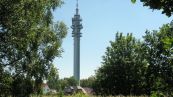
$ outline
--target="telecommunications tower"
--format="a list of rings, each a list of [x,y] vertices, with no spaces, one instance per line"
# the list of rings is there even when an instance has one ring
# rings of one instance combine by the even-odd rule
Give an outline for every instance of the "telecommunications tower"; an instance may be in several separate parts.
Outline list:
[[[71,28],[73,29],[72,34],[72,36],[74,40],[74,73],[73,75],[76,80],[77,80],[79,86],[80,84],[80,42],[81,32],[80,32],[83,27],[81,23],[82,19],[80,17],[78,6],[78,0],[77,1],[76,8],[76,12],[73,18],[72,19],[72,24]]]

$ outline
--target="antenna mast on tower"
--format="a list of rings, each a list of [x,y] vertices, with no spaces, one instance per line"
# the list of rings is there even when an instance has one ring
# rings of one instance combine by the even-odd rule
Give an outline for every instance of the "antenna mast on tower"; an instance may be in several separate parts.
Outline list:
[[[77,0],[76,4],[77,2],[76,7],[78,10],[78,0]]]

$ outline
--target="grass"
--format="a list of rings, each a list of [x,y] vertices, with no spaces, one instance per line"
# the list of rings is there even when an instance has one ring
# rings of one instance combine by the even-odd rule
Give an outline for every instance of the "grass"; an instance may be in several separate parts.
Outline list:
[[[87,95],[86,96],[82,95],[79,96],[78,94],[78,96],[74,95],[70,95],[72,96],[62,96],[65,97],[102,97],[104,96],[99,96]],[[117,96],[105,96],[108,97],[149,97],[147,96],[124,96],[121,95]],[[51,95],[47,96],[38,96],[40,97],[61,97],[59,96],[54,96]],[[36,97],[37,97],[37,96],[33,96]]]
[[[85,95],[77,96],[74,95],[70,96],[62,96],[65,97],[104,97],[102,96],[94,96],[90,95],[84,96]],[[149,97],[147,96],[124,96],[121,95],[117,96],[105,96],[108,97]],[[59,96],[41,96],[44,97],[61,97]]]
[[[53,95],[49,95],[45,96],[47,95],[43,96],[37,96],[40,97],[104,97],[102,96],[98,96],[90,95],[85,95],[81,93],[76,94],[67,96],[63,96]],[[124,96],[121,95],[117,96],[104,96],[105,97],[149,97],[147,96]],[[36,96],[31,96],[34,97],[38,97]]]

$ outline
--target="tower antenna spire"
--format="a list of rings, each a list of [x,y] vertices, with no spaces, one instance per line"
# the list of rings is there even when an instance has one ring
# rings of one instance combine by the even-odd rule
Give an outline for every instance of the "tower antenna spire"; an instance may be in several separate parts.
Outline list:
[[[76,14],[80,13],[79,12],[78,5],[78,0],[76,0]]]
[[[78,8],[78,0],[77,0],[76,5],[77,10]]]

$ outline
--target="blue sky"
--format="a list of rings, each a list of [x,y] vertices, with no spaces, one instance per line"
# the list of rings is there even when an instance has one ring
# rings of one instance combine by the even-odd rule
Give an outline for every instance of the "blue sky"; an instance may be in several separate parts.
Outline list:
[[[83,33],[81,39],[81,79],[86,78],[90,76],[95,74],[95,70],[96,70],[101,66],[102,58],[106,50],[106,47],[109,46],[109,41],[114,40],[116,31],[117,32],[121,32],[125,35],[128,33],[133,33],[133,34],[136,38],[141,39],[147,29],[150,30],[158,30],[163,24],[170,23],[173,18],[172,17],[168,17],[163,14],[161,14],[161,11],[154,11],[150,9],[147,7],[143,7],[141,2],[137,2],[136,4],[132,4],[129,0],[79,0],[79,6],[80,10],[79,11],[81,16],[83,20],[82,23],[84,28],[80,31]],[[54,21],[64,21],[65,23],[68,27],[68,34],[66,38],[65,38],[63,42],[62,47],[64,51],[61,58],[55,58],[54,62],[55,66],[59,69],[59,72],[60,78],[69,77],[73,75],[73,40],[71,32],[73,30],[70,28],[71,24],[71,18],[74,16],[75,12],[76,0],[65,0],[65,4],[60,8],[59,8],[53,13],[54,19]]]

